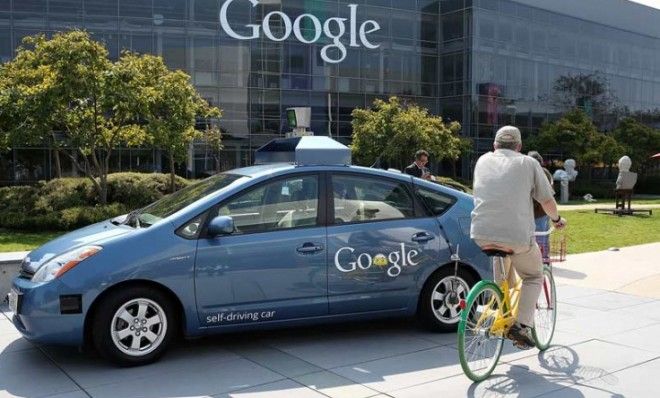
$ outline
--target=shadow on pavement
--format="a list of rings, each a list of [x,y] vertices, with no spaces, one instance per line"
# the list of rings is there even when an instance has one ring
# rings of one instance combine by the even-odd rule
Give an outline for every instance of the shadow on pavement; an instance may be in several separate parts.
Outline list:
[[[367,322],[222,335],[177,343],[168,354],[157,363],[137,368],[118,368],[92,355],[80,353],[72,347],[41,347],[12,351],[13,344],[21,344],[20,339],[10,344],[0,354],[0,390],[19,396],[35,396],[27,386],[31,381],[54,384],[50,393],[58,392],[68,385],[79,386],[94,397],[142,397],[146,398],[195,396],[244,397],[241,391],[261,397],[289,397],[299,393],[306,398],[311,392],[305,386],[331,396],[340,391],[347,396],[369,396],[384,392],[395,397],[408,388],[446,381],[450,382],[452,391],[472,397],[532,396],[561,389],[560,397],[584,397],[581,392],[565,384],[581,383],[597,378],[616,378],[602,369],[582,365],[577,353],[571,347],[555,346],[537,356],[530,365],[502,364],[499,369],[507,371],[479,384],[473,384],[463,375],[454,343],[456,334],[438,335],[421,330],[411,319]],[[527,363],[534,358],[534,352],[530,352]],[[610,386],[617,381],[608,380]]]

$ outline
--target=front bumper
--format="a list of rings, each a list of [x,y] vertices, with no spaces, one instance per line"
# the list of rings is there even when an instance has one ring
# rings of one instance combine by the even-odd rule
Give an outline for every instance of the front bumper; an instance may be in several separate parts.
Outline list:
[[[45,344],[55,344],[80,346],[83,342],[84,312],[76,314],[61,314],[60,296],[69,294],[59,280],[54,280],[48,283],[34,283],[24,278],[18,277],[13,280],[12,289],[21,295],[20,305],[17,313],[13,315],[12,322],[21,334],[28,340]]]

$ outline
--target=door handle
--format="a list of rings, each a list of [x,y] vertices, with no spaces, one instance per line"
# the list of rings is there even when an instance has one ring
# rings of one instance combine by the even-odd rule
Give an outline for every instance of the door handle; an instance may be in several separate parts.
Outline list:
[[[298,253],[305,254],[312,254],[323,250],[323,246],[319,244],[317,244],[310,242],[305,243],[296,249]]]
[[[427,242],[434,239],[435,238],[432,234],[425,232],[421,232],[413,235],[412,240],[412,241],[417,242],[424,243],[422,242]]]

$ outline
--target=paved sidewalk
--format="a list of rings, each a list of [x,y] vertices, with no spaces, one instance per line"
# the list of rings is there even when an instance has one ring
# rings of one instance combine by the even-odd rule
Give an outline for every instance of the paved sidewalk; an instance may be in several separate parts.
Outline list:
[[[653,298],[660,299],[660,242],[621,248],[617,251],[603,251],[569,255],[566,262],[555,264],[554,275],[558,282],[578,286],[597,288]]]
[[[509,343],[494,377],[480,384],[473,384],[463,375],[459,365],[455,334],[435,334],[424,331],[408,320],[386,321],[224,336],[180,343],[159,363],[139,368],[118,368],[69,348],[37,347],[21,339],[7,318],[8,314],[0,315],[0,396],[67,398],[88,397],[187,397],[200,396],[258,398],[334,397],[338,398],[395,397],[497,397],[510,396],[533,397],[655,397],[660,386],[660,304],[660,300],[563,284],[558,287],[559,307],[555,346],[546,352],[516,350]]]
[[[434,334],[421,329],[410,319],[336,325],[222,336],[178,343],[160,363],[138,368],[116,368],[96,358],[69,348],[35,346],[21,338],[10,322],[6,306],[0,316],[0,397],[70,398],[87,397],[197,397],[284,398],[329,397],[333,398],[492,397],[655,397],[660,388],[660,284],[660,242],[621,249],[617,252],[606,251],[573,255],[555,267],[559,302],[557,328],[553,347],[544,353],[516,350],[508,342],[501,362],[492,378],[480,384],[471,383],[461,372],[455,334]]]

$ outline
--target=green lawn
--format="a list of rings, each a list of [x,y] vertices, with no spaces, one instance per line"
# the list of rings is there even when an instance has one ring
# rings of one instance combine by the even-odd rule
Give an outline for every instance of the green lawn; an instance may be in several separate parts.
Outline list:
[[[566,230],[568,242],[567,246],[569,254],[597,251],[603,250],[613,247],[622,247],[654,242],[660,242],[660,210],[655,209],[652,216],[644,215],[625,216],[621,217],[607,214],[595,214],[593,210],[570,211],[562,212],[562,216],[568,220],[568,226]]]
[[[580,205],[587,205],[585,204],[604,206],[606,207],[610,205],[614,206],[614,199],[602,199],[594,202],[589,202],[582,200],[571,200],[563,206]],[[660,204],[660,199],[635,199],[633,198],[631,203],[633,207],[642,207],[645,205],[656,204]]]
[[[0,229],[0,252],[25,251],[33,249],[60,235],[65,232],[51,232],[37,233],[17,232],[5,229]]]

